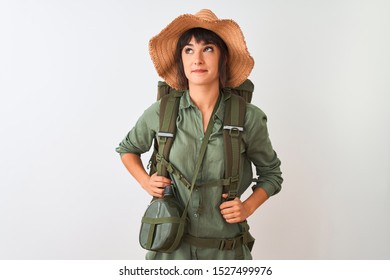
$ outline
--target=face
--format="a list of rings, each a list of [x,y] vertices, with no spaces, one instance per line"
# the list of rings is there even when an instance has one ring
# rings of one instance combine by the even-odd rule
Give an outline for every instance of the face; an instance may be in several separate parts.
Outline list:
[[[218,67],[219,63],[220,52],[217,46],[213,44],[207,44],[203,42],[197,43],[193,36],[190,41],[183,49],[181,54],[184,68],[184,72],[188,80],[189,87],[196,85],[212,85],[216,84],[219,85],[219,71]]]

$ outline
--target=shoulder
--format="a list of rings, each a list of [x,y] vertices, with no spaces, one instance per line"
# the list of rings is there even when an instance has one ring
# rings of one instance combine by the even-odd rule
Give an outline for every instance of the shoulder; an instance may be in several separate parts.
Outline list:
[[[159,115],[160,105],[160,100],[151,104],[144,112],[142,116],[144,118],[154,117]]]
[[[247,108],[246,112],[243,139],[246,144],[250,146],[264,146],[264,143],[268,143],[268,137],[267,118],[266,114],[260,108],[255,105],[251,104],[247,104]]]
[[[158,130],[160,106],[160,101],[155,101],[157,102],[152,103],[149,107],[145,109],[141,116],[138,119],[135,126],[138,127],[143,127],[148,128],[152,130]]]
[[[256,106],[256,105],[249,103],[247,103],[246,108],[246,112],[245,123],[249,125],[249,124],[252,125],[256,124],[258,122],[265,122],[267,121],[267,117],[263,110]]]

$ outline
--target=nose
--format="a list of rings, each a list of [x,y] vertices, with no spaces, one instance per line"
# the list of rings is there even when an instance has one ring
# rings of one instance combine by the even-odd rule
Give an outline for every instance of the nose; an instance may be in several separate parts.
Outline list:
[[[194,56],[194,64],[197,65],[203,64],[203,53],[201,52],[196,52]]]

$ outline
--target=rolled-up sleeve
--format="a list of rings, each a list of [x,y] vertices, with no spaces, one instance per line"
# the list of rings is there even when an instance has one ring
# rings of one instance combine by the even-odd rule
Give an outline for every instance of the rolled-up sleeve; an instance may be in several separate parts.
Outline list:
[[[144,112],[141,116],[137,121],[134,127],[130,130],[122,141],[116,149],[116,150],[121,156],[126,153],[131,153],[140,155],[150,150],[152,143],[158,129],[159,123],[159,102],[156,102],[148,108]]]
[[[257,181],[254,188],[259,187],[263,188],[269,196],[277,194],[281,189],[281,185],[283,181],[281,169],[280,168],[281,162],[273,148],[269,136],[267,126],[267,118],[264,112],[260,109],[252,104],[248,104],[247,107],[246,122],[245,126],[246,132],[244,138],[246,145],[246,152],[249,159],[256,167]]]

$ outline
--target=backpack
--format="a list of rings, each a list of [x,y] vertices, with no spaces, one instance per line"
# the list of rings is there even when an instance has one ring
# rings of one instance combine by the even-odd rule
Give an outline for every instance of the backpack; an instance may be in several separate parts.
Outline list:
[[[229,98],[225,102],[225,114],[223,124],[224,150],[225,148],[225,167],[224,178],[215,182],[210,182],[210,186],[218,184],[224,188],[224,193],[228,194],[227,200],[233,200],[238,195],[238,189],[240,162],[240,147],[242,135],[244,128],[246,108],[246,103],[251,103],[254,87],[253,83],[248,78],[244,83],[235,88],[224,88],[223,90]],[[176,132],[176,121],[178,114],[180,99],[185,91],[175,90],[163,81],[159,81],[158,85],[157,100],[161,100],[160,107],[159,132],[154,140],[154,150],[148,165],[150,176],[156,172],[161,176],[169,177],[169,173],[177,175],[186,187],[190,188],[191,184],[180,172],[176,167],[169,163],[169,154]],[[240,223],[243,241],[251,251],[255,240],[249,233],[249,227],[246,221]],[[221,244],[229,243],[222,240]],[[205,183],[204,187],[209,184]]]

